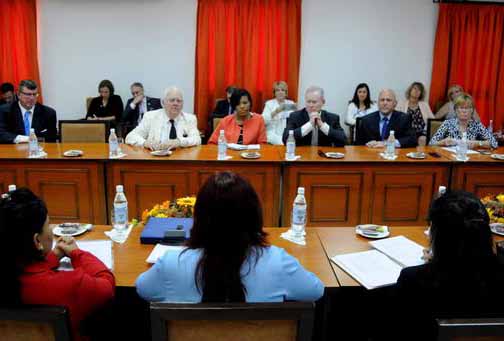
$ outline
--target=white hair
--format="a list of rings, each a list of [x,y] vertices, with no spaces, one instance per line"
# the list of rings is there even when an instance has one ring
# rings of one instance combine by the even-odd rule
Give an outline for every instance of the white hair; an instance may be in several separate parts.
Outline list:
[[[392,96],[395,102],[396,100],[397,102],[397,98],[395,93],[392,89],[388,88],[383,88],[385,89],[382,89],[379,93],[378,99],[379,98],[386,92],[390,93]]]
[[[179,88],[176,86],[171,86],[164,89],[161,99],[161,105],[164,109],[164,100],[171,94],[176,93],[180,94],[183,100],[183,91]]]
[[[315,93],[319,94],[322,99],[324,99],[324,91],[322,87],[318,86],[309,86],[306,90],[305,92],[305,96],[310,93]]]

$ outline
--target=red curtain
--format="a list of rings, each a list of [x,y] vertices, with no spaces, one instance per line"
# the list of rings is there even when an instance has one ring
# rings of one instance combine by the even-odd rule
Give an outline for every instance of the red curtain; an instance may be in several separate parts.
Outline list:
[[[36,0],[0,0],[0,82],[10,82],[14,84],[16,88],[20,80],[25,79],[31,79],[36,81],[39,86],[39,92],[41,87],[40,82],[38,62],[37,37],[36,6]]]
[[[494,119],[494,128],[502,128],[504,117],[504,6],[494,5],[450,4],[440,4],[438,23],[435,43],[430,98],[430,104],[434,107],[437,102],[445,100],[448,87],[454,84],[460,84],[474,99],[476,108],[482,119],[483,123],[487,124],[490,119]]]
[[[273,81],[285,80],[289,87],[289,98],[296,100],[299,76],[301,17],[301,0],[199,0],[197,18],[195,101],[195,112],[198,116],[198,125],[200,130],[206,130],[208,116],[214,107],[216,98],[225,98],[225,89],[229,84],[245,88],[251,93],[253,100],[253,111],[261,113],[264,101],[273,97],[272,90]]]

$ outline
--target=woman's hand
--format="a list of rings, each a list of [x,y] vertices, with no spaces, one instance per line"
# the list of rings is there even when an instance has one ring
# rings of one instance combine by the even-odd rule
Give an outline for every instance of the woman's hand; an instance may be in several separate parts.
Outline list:
[[[453,146],[457,144],[457,140],[454,139],[450,137],[449,137],[440,141],[440,145],[449,146]]]
[[[64,255],[69,256],[71,252],[78,249],[78,247],[76,243],[74,238],[69,236],[62,236],[57,239],[56,244],[55,253],[59,251],[56,251],[56,249],[59,249],[62,253],[63,251]]]

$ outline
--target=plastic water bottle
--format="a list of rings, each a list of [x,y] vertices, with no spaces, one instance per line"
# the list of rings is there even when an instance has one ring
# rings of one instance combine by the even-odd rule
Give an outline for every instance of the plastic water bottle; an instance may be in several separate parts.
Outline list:
[[[17,188],[15,184],[12,184],[8,185],[8,191],[9,193],[12,192],[16,191]]]
[[[395,156],[395,131],[391,130],[389,134],[389,136],[386,142],[386,146],[385,155],[387,159],[389,159],[393,160]]]
[[[29,142],[29,157],[37,157],[39,154],[39,149],[37,137],[33,128],[30,129]]]
[[[224,134],[224,130],[220,130],[218,141],[218,154],[217,159],[220,160],[226,160],[227,158],[227,142]]]
[[[446,192],[446,187],[444,186],[439,186],[438,191],[438,197],[439,197],[445,194]]]
[[[117,157],[119,154],[119,148],[118,139],[114,128],[111,128],[110,130],[109,141],[109,157],[114,158],[112,157]]]
[[[285,159],[288,160],[295,160],[295,153],[296,145],[294,136],[294,132],[293,130],[289,130],[289,133],[288,138],[286,142],[286,150]]]
[[[113,206],[114,218],[113,223],[113,227],[117,232],[122,233],[126,230],[128,223],[128,204],[127,199],[124,193],[122,185],[116,185],[116,194],[114,200]]]
[[[490,135],[493,135],[493,120],[490,120],[489,123],[488,127],[488,131]]]
[[[464,161],[466,160],[467,156],[467,133],[463,131],[462,138],[458,143],[456,154],[456,156],[457,160]]]
[[[305,190],[304,192],[304,187],[298,187],[297,195],[294,201],[293,206],[291,221],[291,229],[294,234],[294,238],[301,238],[304,236],[306,221],[307,204],[304,196]]]

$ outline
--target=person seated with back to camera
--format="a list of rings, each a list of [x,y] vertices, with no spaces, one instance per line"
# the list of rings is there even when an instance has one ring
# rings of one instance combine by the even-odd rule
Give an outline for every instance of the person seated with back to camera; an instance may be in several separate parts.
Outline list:
[[[163,108],[145,113],[144,117],[138,126],[127,135],[125,142],[130,145],[142,147],[152,150],[164,150],[179,147],[188,147],[202,144],[199,131],[197,127],[197,119],[195,115],[188,113],[182,111],[183,105],[183,92],[178,88],[173,86],[165,89],[162,101]]]
[[[0,240],[5,241],[0,251],[3,277],[0,283],[0,307],[21,307],[25,305],[53,305],[64,306],[68,308],[74,340],[80,340],[79,328],[82,321],[102,307],[114,297],[115,287],[114,275],[100,260],[90,253],[79,249],[73,237],[66,236],[57,238],[53,247],[52,228],[45,203],[28,189],[21,188],[7,194],[0,202]],[[66,256],[71,259],[73,271],[58,271],[60,259]]]
[[[248,181],[235,173],[223,172],[211,176],[200,189],[194,209],[194,223],[186,247],[181,250],[168,251],[156,262],[154,266],[139,276],[136,282],[137,293],[147,301],[196,303],[213,302],[281,302],[286,300],[315,301],[323,295],[324,287],[321,281],[312,273],[304,269],[297,260],[281,248],[269,244],[266,239],[267,235],[263,230],[263,213],[258,195]]]
[[[265,123],[261,115],[251,112],[252,104],[252,98],[249,92],[244,89],[236,89],[231,96],[231,105],[234,110],[234,113],[223,118],[212,134],[208,142],[210,144],[217,144],[220,132],[223,129],[227,143],[233,143],[245,145],[254,144],[266,144],[267,142]]]
[[[378,111],[367,115],[362,118],[356,133],[356,145],[365,145],[371,148],[380,148],[385,146],[385,142],[388,138],[391,130],[395,132],[395,145],[400,148],[415,147],[417,143],[416,135],[411,123],[411,117],[405,113],[394,110],[397,103],[395,93],[389,89],[382,89],[379,94],[378,105],[379,109]]]
[[[325,103],[324,91],[321,87],[315,86],[309,86],[305,92],[305,108],[291,113],[287,120],[286,127],[283,134],[283,142],[286,143],[289,135],[289,131],[293,130],[294,137],[298,146],[312,145],[313,146],[345,146],[346,137],[344,132],[340,125],[338,115],[322,110]]]

